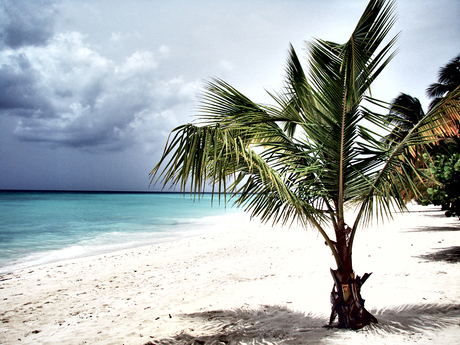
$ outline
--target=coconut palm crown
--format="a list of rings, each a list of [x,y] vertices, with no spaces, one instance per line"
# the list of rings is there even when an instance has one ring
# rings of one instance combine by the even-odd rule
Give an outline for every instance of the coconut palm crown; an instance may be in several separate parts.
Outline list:
[[[440,99],[450,92],[454,90],[460,86],[460,54],[459,54],[443,67],[440,70],[438,76],[438,82],[432,84],[427,88],[426,92],[429,97],[435,99],[430,103],[430,108],[434,106]]]
[[[404,93],[400,93],[396,98],[392,100],[392,104],[389,111],[388,118],[395,126],[392,131],[385,139],[385,141],[391,143],[400,142],[407,134],[425,115],[421,104],[418,98],[416,98]]]
[[[364,309],[364,302],[360,295],[360,288],[369,275],[355,276],[351,261],[353,240],[360,225],[365,225],[374,217],[390,217],[393,208],[405,209],[402,191],[409,190],[417,196],[417,187],[413,180],[414,175],[422,177],[410,159],[405,158],[411,147],[434,141],[446,113],[458,118],[458,109],[446,100],[442,102],[426,116],[396,145],[385,145],[381,138],[391,130],[391,120],[370,109],[384,104],[371,97],[370,87],[396,53],[392,50],[398,36],[386,39],[394,21],[395,1],[370,0],[348,41],[342,44],[316,39],[307,43],[308,58],[307,75],[292,45],[289,50],[284,87],[280,93],[270,93],[275,105],[257,104],[222,80],[214,78],[206,84],[200,104],[198,122],[177,127],[171,134],[161,158],[150,174],[152,183],[161,183],[165,186],[179,186],[182,191],[198,195],[206,190],[220,195],[231,194],[236,204],[263,221],[283,224],[295,221],[319,231],[330,249],[338,268],[332,271],[334,282],[331,323],[338,313],[339,326],[356,329],[377,320]],[[346,207],[356,206],[356,218],[345,219]]]

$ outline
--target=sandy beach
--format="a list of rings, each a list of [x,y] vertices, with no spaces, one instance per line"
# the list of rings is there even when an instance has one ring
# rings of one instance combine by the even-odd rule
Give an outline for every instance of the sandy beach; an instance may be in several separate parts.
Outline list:
[[[288,228],[263,225],[244,214],[227,216],[217,228],[205,235],[114,253],[50,264],[0,276],[0,344],[13,344],[263,344],[460,344],[460,220],[446,217],[438,207],[410,206],[411,213],[396,214],[394,220],[357,232],[354,250],[354,265],[357,275],[374,272],[361,291],[367,307],[378,319],[379,323],[358,331],[325,328],[330,310],[329,295],[333,284],[329,269],[334,267],[333,258],[321,237],[314,230],[306,231],[295,226]]]

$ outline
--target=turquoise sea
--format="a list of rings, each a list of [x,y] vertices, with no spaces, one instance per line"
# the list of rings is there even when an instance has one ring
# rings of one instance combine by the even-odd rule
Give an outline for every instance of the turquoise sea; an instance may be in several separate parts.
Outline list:
[[[220,217],[241,211],[232,207],[230,202],[226,207],[218,204],[216,196],[211,207],[211,195],[207,194],[195,202],[191,196],[178,193],[114,193],[70,192],[5,192],[0,192],[0,274],[62,260],[111,252],[118,250],[169,241],[184,237],[203,233],[218,225]]]

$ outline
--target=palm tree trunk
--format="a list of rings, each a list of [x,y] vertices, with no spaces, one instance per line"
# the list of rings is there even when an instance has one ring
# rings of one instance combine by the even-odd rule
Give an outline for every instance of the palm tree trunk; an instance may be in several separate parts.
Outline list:
[[[338,315],[338,328],[359,329],[371,323],[378,323],[377,319],[364,308],[364,300],[361,296],[361,287],[371,274],[367,273],[362,277],[355,276],[352,266],[352,262],[350,236],[351,229],[344,224],[337,232],[337,241],[335,245],[340,260],[340,264],[337,270],[330,270],[334,281],[334,285],[331,294],[332,311],[330,318],[329,325],[330,327]]]

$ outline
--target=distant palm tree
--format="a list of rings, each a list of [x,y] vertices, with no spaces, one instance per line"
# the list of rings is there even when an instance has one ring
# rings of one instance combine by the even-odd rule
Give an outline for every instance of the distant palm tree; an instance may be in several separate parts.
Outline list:
[[[404,93],[400,93],[394,100],[392,100],[388,117],[390,122],[395,126],[391,132],[385,139],[386,143],[392,144],[400,143],[417,123],[422,120],[425,114],[419,99]]]
[[[444,100],[409,131],[403,140],[391,147],[382,143],[380,132],[392,126],[387,117],[376,113],[365,104],[383,104],[370,97],[370,86],[395,54],[391,51],[396,39],[384,40],[394,22],[394,2],[389,0],[370,0],[349,40],[344,45],[318,39],[308,43],[309,59],[307,76],[292,46],[287,63],[285,86],[281,93],[272,95],[276,105],[272,106],[257,104],[223,81],[216,78],[208,83],[202,99],[200,123],[182,125],[173,130],[160,160],[150,174],[152,184],[160,182],[165,186],[178,185],[183,192],[187,190],[198,195],[206,190],[206,183],[210,185],[208,191],[221,195],[232,194],[237,205],[264,221],[285,224],[297,220],[302,226],[315,228],[323,236],[333,255],[338,268],[331,270],[334,282],[332,297],[333,303],[330,324],[338,314],[340,327],[357,329],[377,320],[366,310],[359,290],[370,274],[356,276],[352,263],[352,246],[358,227],[365,226],[375,217],[390,217],[393,209],[405,210],[405,204],[400,191],[406,189],[417,195],[417,187],[411,177],[416,168],[407,157],[412,147],[433,141],[448,115],[452,118],[460,118],[459,112],[451,98]],[[356,217],[346,218],[347,207],[356,206]]]
[[[453,91],[460,86],[460,54],[442,68],[440,70],[438,76],[438,82],[432,84],[427,88],[426,92],[429,97],[434,99],[430,105],[430,109],[443,97],[447,95],[448,93]]]
[[[388,116],[388,121],[394,126],[391,132],[383,138],[383,142],[391,147],[399,145],[409,133],[426,115],[418,98],[409,95],[401,92],[395,99],[393,99],[390,105]],[[424,165],[424,161],[422,155],[424,151],[414,147],[412,150],[412,156],[408,158],[415,167],[419,168]],[[413,170],[410,175],[420,190],[425,190],[426,181],[421,180],[417,171]],[[401,190],[401,194],[406,201],[409,201],[415,198],[415,194],[411,191],[403,187]]]
[[[389,121],[396,126],[383,140],[388,144],[397,143],[401,141],[408,133],[425,115],[424,111],[418,98],[412,96],[401,92],[391,103],[390,110],[388,115]],[[434,99],[430,105],[429,109],[432,109],[436,104],[450,93],[456,91],[460,86],[460,54],[439,70],[439,81],[430,85],[426,90],[427,95]],[[444,128],[446,136],[458,136],[459,133],[457,121],[452,121],[450,129]]]

